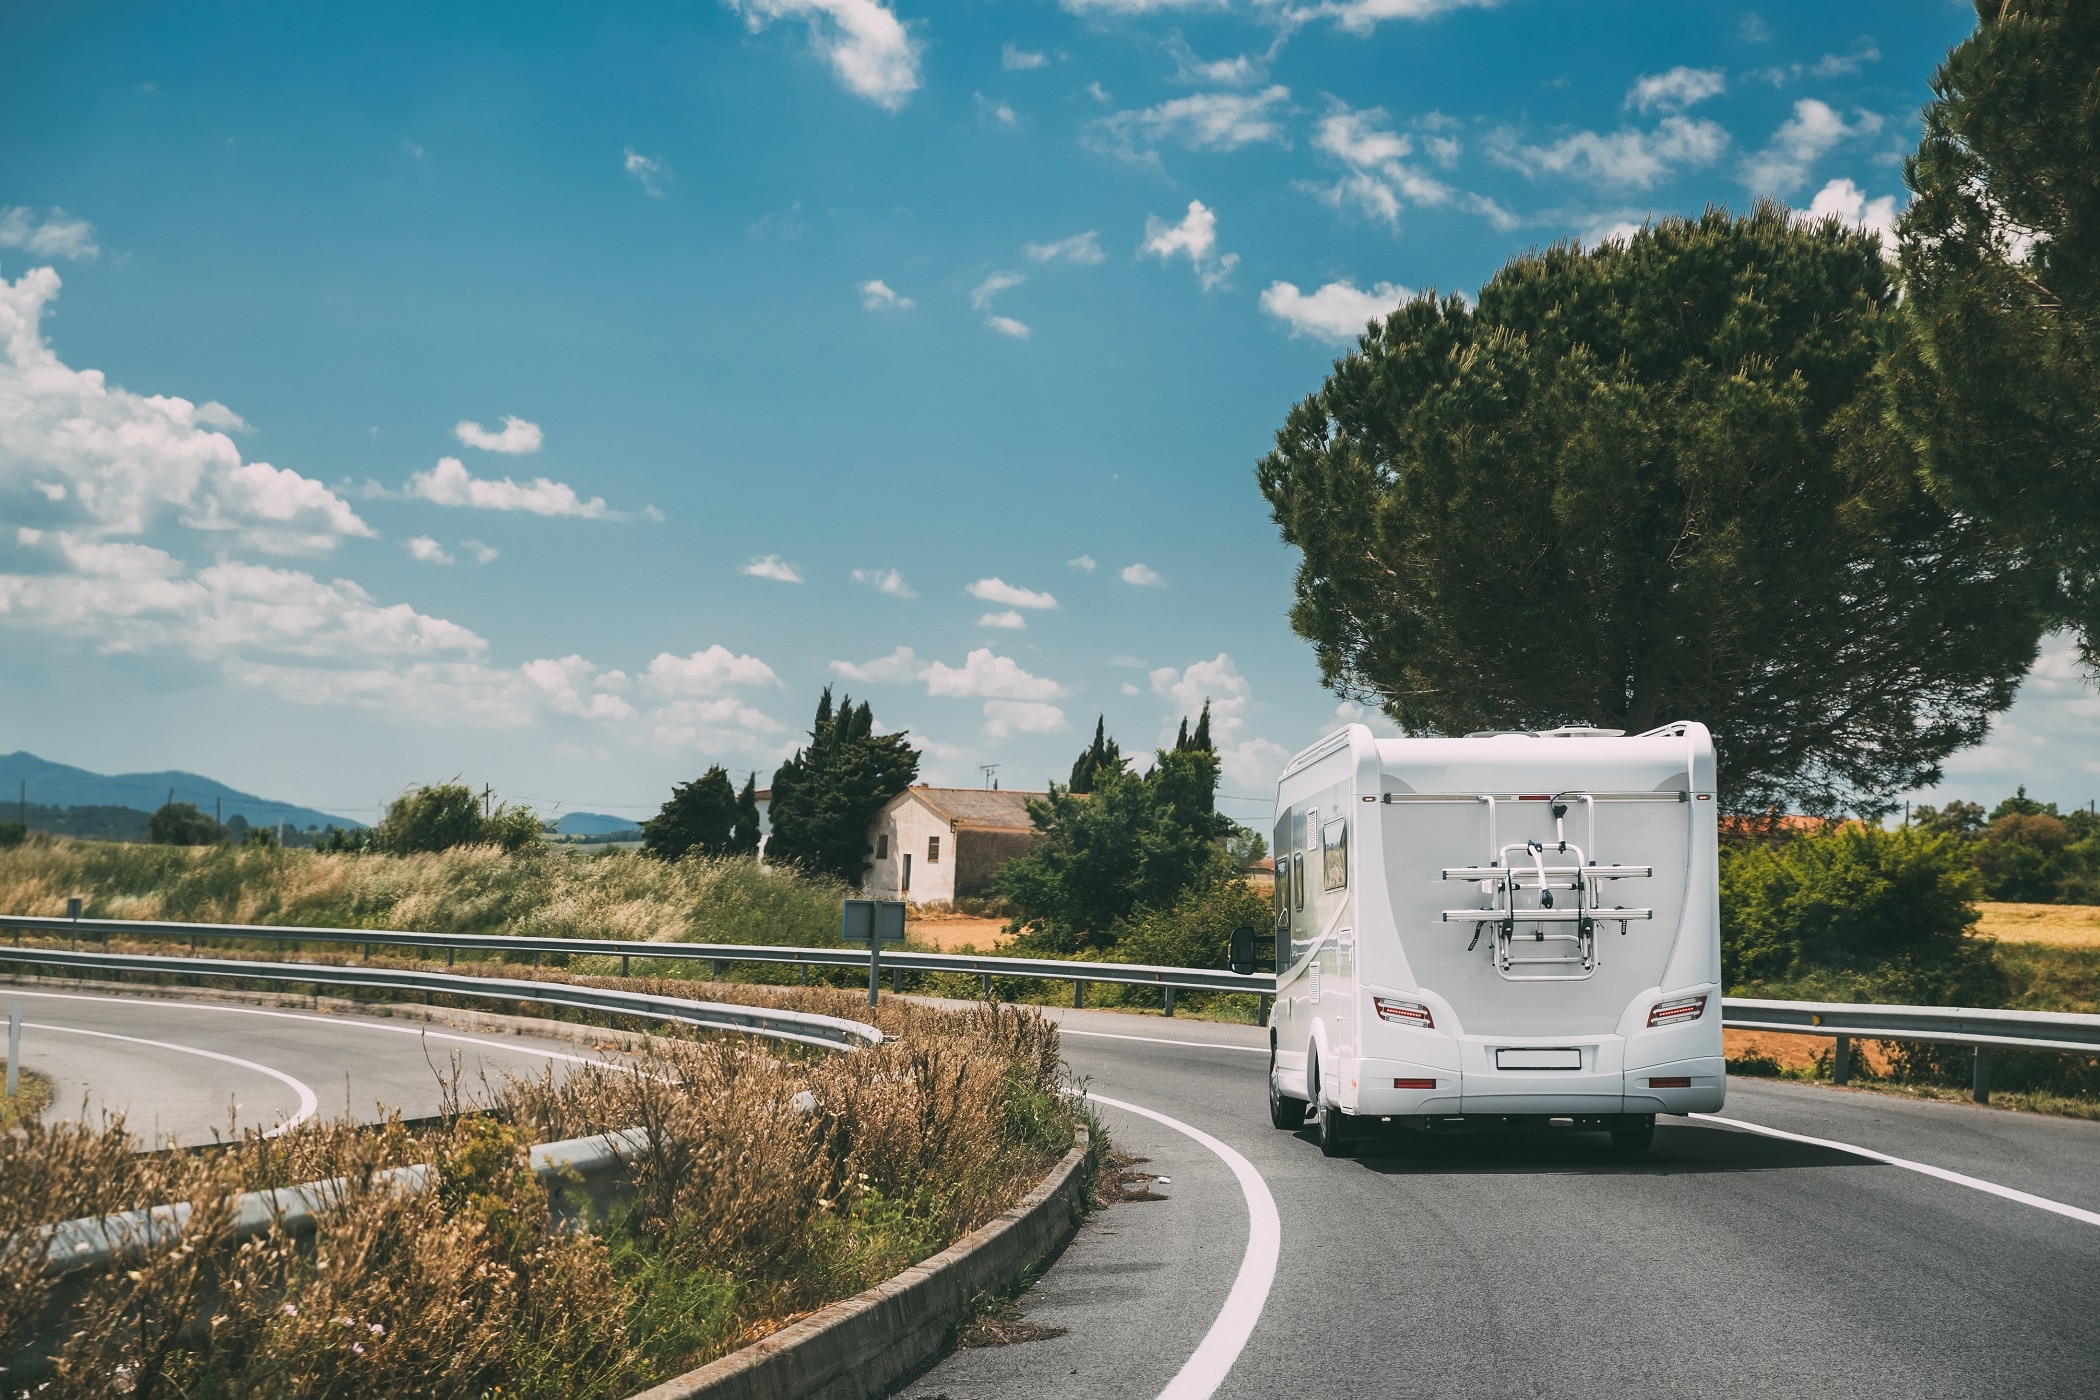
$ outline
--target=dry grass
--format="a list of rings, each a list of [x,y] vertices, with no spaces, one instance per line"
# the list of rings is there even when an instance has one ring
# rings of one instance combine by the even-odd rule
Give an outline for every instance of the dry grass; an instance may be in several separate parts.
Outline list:
[[[2046,944],[2059,947],[2100,949],[2100,906],[2084,905],[1979,902],[1979,934],[2006,943]]]
[[[851,1055],[802,1054],[739,1038],[656,1041],[628,1073],[603,1070],[500,1086],[487,1114],[417,1140],[395,1123],[375,1132],[321,1123],[268,1142],[253,1136],[216,1155],[137,1154],[121,1123],[39,1127],[0,1137],[0,1339],[8,1353],[35,1340],[38,1314],[54,1303],[33,1228],[42,1222],[184,1199],[198,1212],[180,1247],[96,1275],[46,1342],[56,1366],[44,1395],[407,1396],[601,1396],[630,1392],[741,1344],[928,1257],[1024,1195],[1070,1144],[1077,1112],[1064,1090],[1055,1026],[1031,1011],[993,1006],[958,1012],[887,1002],[875,1015],[895,1040]],[[547,1194],[524,1165],[527,1143],[641,1125],[653,1144],[632,1171],[633,1199],[589,1233],[555,1228]],[[226,1202],[240,1189],[339,1175],[353,1183],[310,1243],[275,1235],[232,1247]],[[370,1186],[378,1168],[416,1159],[438,1164],[439,1190],[411,1198]],[[765,1001],[865,1019],[869,1010],[846,993],[775,988]]]
[[[760,869],[754,861],[695,857],[671,864],[628,851],[583,859],[548,850],[509,855],[494,847],[470,847],[414,856],[324,854],[309,850],[134,845],[39,837],[0,853],[0,912],[63,916],[68,896],[83,896],[87,917],[343,927],[532,936],[835,946],[843,885],[789,871]]]
[[[907,943],[910,948],[944,952],[991,953],[1001,948],[1016,936],[1007,930],[1007,920],[991,918],[948,917],[939,919],[911,919],[907,925]]]

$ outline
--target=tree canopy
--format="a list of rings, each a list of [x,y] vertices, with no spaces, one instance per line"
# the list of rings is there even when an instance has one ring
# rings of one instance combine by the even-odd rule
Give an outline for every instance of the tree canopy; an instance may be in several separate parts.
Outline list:
[[[178,803],[170,801],[152,813],[148,822],[148,838],[152,843],[175,845],[211,845],[227,840],[227,829],[211,816],[203,813],[192,803]]]
[[[1149,913],[1175,909],[1223,880],[1236,881],[1238,872],[1223,843],[1235,825],[1213,809],[1220,763],[1212,750],[1187,744],[1157,752],[1154,769],[1139,775],[1117,766],[1097,770],[1091,794],[1079,794],[1053,783],[1046,800],[1029,802],[1029,813],[1045,839],[993,875],[988,891],[1018,904],[1029,945],[1054,953],[1113,950],[1126,929]]]
[[[1073,763],[1066,791],[1077,794],[1090,794],[1105,775],[1118,775],[1124,772],[1126,761],[1116,741],[1105,734],[1105,715],[1097,717],[1097,728],[1091,744]]]
[[[2089,663],[2100,640],[2100,9],[2084,0],[1977,0],[1978,28],[1936,70],[1918,148],[1904,172],[1915,197],[1898,224],[1906,313],[1891,364],[1896,417],[1926,466],[1933,489],[1949,506],[2001,527],[2053,571],[2061,588],[2056,617],[2079,627]]]
[[[1946,754],[1980,739],[2034,658],[2044,618],[2045,581],[1993,532],[1946,509],[1925,490],[1908,441],[1890,426],[1880,351],[1898,298],[1876,237],[1829,220],[1807,226],[1769,202],[1747,215],[1669,219],[1589,251],[1568,243],[1515,258],[1481,290],[1478,306],[1423,295],[1368,330],[1318,392],[1293,409],[1257,476],[1285,540],[1302,551],[1291,622],[1314,646],[1324,681],[1344,695],[1376,702],[1408,733],[1450,733],[1577,723],[1638,732],[1679,717],[1707,722],[1720,743],[1724,799],[1735,809],[1873,807],[1894,791],[1932,783]]]
[[[870,706],[842,695],[835,710],[829,686],[822,692],[807,745],[776,770],[772,784],[768,861],[831,874],[858,886],[871,861],[867,828],[881,806],[911,785],[918,772],[919,752],[906,742],[907,733],[875,734]]]
[[[644,850],[662,859],[675,860],[691,852],[712,856],[730,854],[738,811],[738,798],[724,767],[714,764],[698,780],[674,785],[672,794],[656,815],[643,823]]]

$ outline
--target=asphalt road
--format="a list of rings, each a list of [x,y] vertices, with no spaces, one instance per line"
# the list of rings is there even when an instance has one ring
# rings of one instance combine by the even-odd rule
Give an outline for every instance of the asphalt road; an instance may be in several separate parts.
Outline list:
[[[1436,1139],[1399,1133],[1346,1159],[1323,1159],[1308,1136],[1269,1128],[1264,1100],[1265,1032],[1239,1027],[1068,1010],[1066,1057],[1095,1093],[1166,1117],[1101,1107],[1118,1150],[1144,1158],[1158,1198],[1099,1211],[1020,1304],[1028,1320],[1066,1333],[1013,1346],[957,1351],[899,1394],[953,1400],[1269,1397],[1940,1396],[2089,1396],[2100,1387],[2100,1224],[1827,1147],[1773,1139],[1711,1122],[1665,1119],[1648,1154],[1621,1156],[1598,1134],[1555,1133]],[[375,1116],[382,1102],[413,1116],[437,1110],[455,1051],[468,1078],[565,1068],[593,1056],[572,1043],[474,1035],[380,1019],[2,988],[25,1005],[24,1061],[59,1080],[55,1109],[121,1107],[140,1131],[207,1140],[235,1103],[241,1123],[277,1124],[307,1109]],[[2100,1125],[1801,1085],[1735,1080],[1723,1117],[1902,1157],[2087,1212],[2100,1212]],[[1279,1228],[1272,1281],[1247,1296],[1251,1192],[1273,1202]],[[1250,1188],[1221,1153],[1242,1158]]]
[[[1245,1156],[1266,1184],[1281,1222],[1280,1255],[1260,1316],[1216,1394],[1221,1397],[1889,1396],[2092,1396],[2100,1384],[2100,1227],[1898,1167],[1703,1122],[1664,1118],[1651,1151],[1629,1159],[1599,1134],[1556,1133],[1437,1139],[1408,1134],[1364,1145],[1355,1159],[1323,1159],[1309,1136],[1271,1129],[1264,1100],[1265,1031],[1104,1013],[1064,1012],[1067,1059],[1096,1093],[1150,1108],[1213,1136]],[[1249,1239],[1249,1209],[1224,1161],[1177,1130],[1125,1111],[1102,1109],[1118,1148],[1146,1157],[1166,1200],[1122,1203],[1097,1214],[1020,1305],[1028,1321],[1070,1331],[1049,1340],[957,1352],[899,1394],[953,1399],[1157,1397],[1199,1348],[1226,1300]],[[1734,1080],[1724,1116],[1931,1164],[2090,1211],[2100,1211],[2100,1124],[1792,1084]],[[1133,1034],[1205,1043],[1179,1046],[1125,1038]]]
[[[375,1121],[388,1106],[411,1118],[438,1113],[456,1066],[462,1091],[471,1101],[483,1084],[510,1074],[533,1076],[601,1058],[574,1042],[461,1032],[411,1021],[246,1006],[0,986],[0,1009],[10,1000],[23,1006],[22,1064],[52,1077],[55,1091],[46,1118],[121,1113],[135,1135],[153,1145],[200,1143],[228,1135],[229,1125],[273,1129],[314,1113]]]

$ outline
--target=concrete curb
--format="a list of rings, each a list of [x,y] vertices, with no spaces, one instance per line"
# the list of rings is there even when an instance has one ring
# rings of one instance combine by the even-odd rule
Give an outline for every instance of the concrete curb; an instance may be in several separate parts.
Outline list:
[[[1089,1147],[1087,1130],[1080,1126],[1077,1144],[1023,1201],[941,1253],[863,1293],[830,1306],[728,1356],[636,1395],[631,1400],[875,1400],[924,1370],[946,1347],[978,1298],[1005,1290],[1025,1271],[1045,1263],[1073,1235],[1084,1209],[1080,1196]]]

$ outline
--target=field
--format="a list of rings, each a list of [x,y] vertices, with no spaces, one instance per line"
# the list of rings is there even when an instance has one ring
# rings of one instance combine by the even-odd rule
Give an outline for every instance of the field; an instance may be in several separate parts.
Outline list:
[[[2100,949],[2100,906],[1981,902],[1977,906],[1981,916],[1977,931],[2002,943],[2027,943],[2069,948]]]

